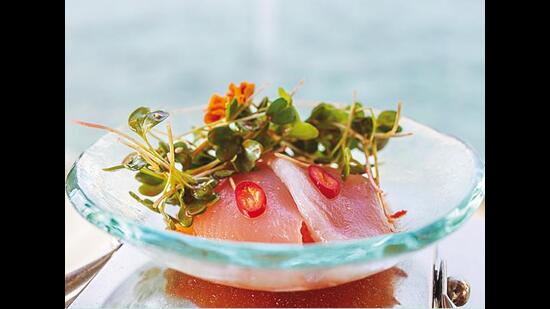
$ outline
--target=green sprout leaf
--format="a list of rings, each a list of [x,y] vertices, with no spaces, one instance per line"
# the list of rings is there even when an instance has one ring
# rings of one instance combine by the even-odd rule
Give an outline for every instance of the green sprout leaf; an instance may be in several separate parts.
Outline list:
[[[288,102],[283,98],[279,98],[271,104],[266,112],[266,115],[271,118],[272,122],[278,125],[283,125],[295,122],[299,118],[297,113],[294,108],[295,107],[290,106]]]
[[[187,214],[193,216],[203,213],[207,208],[208,203],[206,201],[200,200],[195,200],[197,201],[193,201],[191,204],[187,205]]]
[[[128,119],[128,124],[131,130],[135,132],[140,135],[144,135],[143,126],[144,120],[149,113],[150,113],[150,109],[146,107],[139,107],[131,113]]]
[[[262,144],[254,140],[248,139],[243,142],[242,145],[245,151],[244,154],[246,154],[247,158],[250,160],[257,161],[261,156],[263,149],[263,148]]]
[[[143,137],[149,130],[163,121],[170,115],[166,112],[158,110],[158,111],[151,112],[149,108],[145,107],[139,107],[131,113],[128,119],[128,124],[131,130],[135,132],[139,135]]]
[[[125,169],[126,168],[125,165],[124,165],[120,164],[122,165],[117,165],[110,167],[101,169],[104,171],[109,172],[116,171],[121,169]]]
[[[223,144],[218,146],[216,149],[216,158],[223,162],[229,161],[233,159],[236,155],[240,153],[242,149],[240,143],[242,139],[240,136],[236,136],[235,140],[231,142],[227,142]]]
[[[208,199],[199,200],[195,200],[189,204],[187,205],[186,210],[187,215],[194,216],[198,215],[202,213],[207,209],[208,205],[215,203],[219,198],[220,197],[216,194],[211,194],[208,198]]]
[[[292,98],[281,86],[280,88],[279,86],[278,91],[279,96],[286,100],[290,105],[292,102]]]
[[[394,111],[383,111],[378,115],[377,120],[377,126],[376,131],[382,133],[390,132],[393,127],[396,120],[396,112]],[[396,131],[398,133],[402,131],[402,127],[400,126],[399,125]]]
[[[278,98],[270,104],[266,112],[266,115],[271,117],[287,108],[288,106],[288,102],[283,98]]]
[[[269,103],[269,99],[268,97],[264,97],[261,101],[259,105],[258,104],[258,109],[263,109],[267,107]]]
[[[149,185],[154,186],[158,185],[164,182],[164,179],[160,176],[153,176],[154,172],[151,171],[148,173],[141,171],[137,173],[136,172],[135,179],[141,183]]]
[[[191,166],[191,168],[197,168],[210,163],[216,159],[215,156],[210,155],[207,151],[203,150],[193,159]]]
[[[191,168],[192,162],[192,152],[189,148],[186,143],[182,141],[177,141],[179,142],[174,143],[175,161],[181,164],[182,164],[184,170]]]
[[[183,203],[182,199],[185,192],[186,192],[184,188],[182,188],[170,196],[166,199],[166,203],[172,205],[182,205]]]
[[[153,207],[154,203],[154,202],[149,199],[141,199],[138,195],[131,191],[129,191],[129,195],[141,204],[145,206],[151,210],[155,212],[159,213],[159,210]]]
[[[142,195],[151,196],[155,196],[161,193],[165,187],[164,184],[157,185],[153,185],[143,184],[138,188],[138,192],[142,194]]]
[[[261,143],[265,151],[272,149],[276,144],[276,140],[269,134],[269,126],[264,126],[258,133],[254,138],[257,141]]]
[[[142,128],[144,133],[148,132],[151,129],[169,117],[169,113],[160,110],[156,110],[158,111],[151,112],[147,114],[143,120]]]
[[[238,135],[228,126],[214,127],[208,134],[208,140],[211,144],[216,146],[215,153],[216,151],[216,156],[220,161],[225,162],[230,160],[241,151],[241,147],[242,137]]]
[[[296,138],[300,140],[309,140],[317,138],[319,136],[319,132],[317,128],[311,124],[306,122],[297,122],[299,123],[294,123],[288,134],[289,137]]]
[[[365,117],[365,111],[364,111],[361,103],[359,102],[355,102],[354,117],[358,117],[362,118]],[[346,106],[346,110],[348,113],[351,109],[352,105]]]
[[[380,139],[376,138],[375,140],[377,151],[379,151],[383,149],[387,144],[389,140],[390,139]]]
[[[213,190],[219,182],[220,181],[218,181],[214,179],[210,179],[210,180],[202,182],[203,183],[198,184],[192,192],[193,197],[196,199],[204,199],[211,195]]]
[[[351,126],[353,130],[364,136],[368,136],[372,133],[373,122],[371,117],[357,117],[359,118],[354,118],[352,121],[352,126]]]
[[[320,129],[330,128],[333,126],[332,123],[338,123],[345,124],[348,118],[348,114],[347,112],[332,105],[328,103],[321,103],[312,110],[310,117],[306,121],[313,124]]]
[[[310,154],[317,152],[319,143],[317,140],[313,139],[312,140],[308,140],[304,141],[300,140],[294,143],[294,146],[303,151]]]
[[[163,141],[159,141],[159,147],[157,148],[157,152],[160,154],[166,154],[170,152],[170,148],[168,144],[169,143],[167,143]]]
[[[181,206],[177,216],[180,224],[185,227],[189,227],[192,225],[193,221],[193,216],[188,215],[186,207]]]
[[[226,117],[226,121],[229,121],[235,119],[234,117],[235,117],[239,108],[238,102],[236,98],[234,98],[226,107],[226,114],[225,112]]]
[[[228,127],[230,126],[219,126],[221,127],[216,127],[212,129],[208,132],[208,140],[210,144],[219,146],[228,143],[233,142],[236,136],[237,136],[235,132]]]
[[[387,127],[392,128],[396,120],[396,112],[394,111],[382,111],[378,116],[376,120],[377,120],[377,126],[383,126]]]
[[[139,155],[136,153],[131,153],[123,160],[122,164],[128,169],[134,171],[138,171],[147,166],[147,162]]]
[[[235,171],[234,170],[222,169],[224,170],[219,170],[214,172],[212,175],[215,179],[221,179],[229,177],[235,173]]]
[[[180,221],[178,220],[177,220],[171,216],[165,213],[162,213],[162,215],[169,230],[174,230],[176,227],[176,222]]]
[[[289,124],[295,122],[296,118],[296,114],[292,107],[288,107],[273,115],[271,119],[272,122],[278,125],[282,125]]]
[[[239,154],[236,159],[234,163],[235,168],[240,172],[247,172],[252,170],[255,166],[257,161],[261,156],[263,149],[262,144],[254,140],[249,139],[244,141],[242,145],[244,150],[244,151]]]

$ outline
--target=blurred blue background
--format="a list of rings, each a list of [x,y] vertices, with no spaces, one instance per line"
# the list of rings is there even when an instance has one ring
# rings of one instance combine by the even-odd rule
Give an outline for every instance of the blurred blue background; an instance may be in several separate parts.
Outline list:
[[[72,0],[66,2],[66,127],[66,164],[72,163],[79,153],[104,133],[73,125],[69,120],[80,119],[114,125],[122,124],[133,109],[141,105],[165,109],[206,103],[213,92],[225,93],[228,82],[252,81],[259,85],[269,82],[271,86],[265,94],[274,95],[279,85],[292,89],[301,78],[306,82],[296,98],[305,99],[350,102],[353,89],[358,91],[358,97],[363,103],[379,108],[394,108],[397,101],[403,101],[405,115],[469,142],[484,159],[484,2],[473,0],[451,1],[269,1],[140,1]]]

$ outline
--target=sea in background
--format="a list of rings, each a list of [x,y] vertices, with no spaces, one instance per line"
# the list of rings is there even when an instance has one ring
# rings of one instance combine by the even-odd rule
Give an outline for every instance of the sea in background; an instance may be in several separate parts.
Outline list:
[[[264,93],[274,96],[279,85],[292,89],[300,79],[306,80],[296,99],[350,102],[353,90],[357,90],[359,100],[365,104],[383,109],[394,108],[398,101],[404,102],[404,115],[467,141],[484,157],[484,21],[483,2],[474,0],[452,1],[433,0],[429,1],[238,1],[141,1],[71,0],[66,3],[66,123],[65,128],[67,164],[71,162],[104,132],[74,126],[69,120],[82,119],[115,125],[124,123],[129,113],[137,106],[145,105],[153,108],[166,109],[206,103],[213,92],[225,93],[228,82],[246,80],[260,85],[268,83],[272,86]]]
[[[404,102],[404,115],[466,141],[476,149],[483,160],[485,155],[484,108],[485,104],[484,35],[484,1],[470,0],[454,1],[450,0],[336,1],[317,0],[305,1],[248,1],[240,0],[226,1],[198,0],[178,1],[108,0],[67,0],[66,5],[65,74],[65,148],[66,172],[77,156],[105,132],[72,125],[71,120],[80,119],[115,126],[125,123],[129,113],[138,106],[148,106],[155,109],[168,109],[206,103],[213,92],[225,93],[228,82],[251,81],[258,85],[271,84],[264,94],[275,95],[278,85],[291,90],[301,78],[305,82],[296,99],[350,102],[354,89],[363,104],[382,109],[394,109],[398,101]],[[66,258],[66,269],[74,268],[99,240],[88,235],[95,230],[76,215],[67,203],[66,208],[66,252],[73,252]]]

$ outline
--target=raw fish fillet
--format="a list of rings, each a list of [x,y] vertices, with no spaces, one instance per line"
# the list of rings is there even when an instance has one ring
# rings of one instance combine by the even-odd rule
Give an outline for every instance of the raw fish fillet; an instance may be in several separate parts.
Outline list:
[[[232,176],[236,185],[241,181],[253,181],[260,185],[266,194],[267,201],[265,213],[256,218],[250,219],[241,214],[236,205],[234,192],[228,180],[218,185],[215,191],[220,193],[220,200],[204,213],[195,217],[193,225],[194,235],[219,239],[242,241],[277,243],[302,243],[301,229],[303,220],[288,190],[278,177],[264,164],[258,164],[257,170]]]
[[[286,159],[276,158],[269,163],[272,169],[289,190],[311,234],[312,238],[316,241],[324,242],[336,240],[344,240],[368,237],[391,233],[392,229],[385,216],[372,185],[366,178],[360,175],[349,175],[345,182],[341,184],[341,193],[333,199],[329,199],[320,193],[309,177],[307,170]],[[325,168],[325,170],[341,179],[336,170]]]

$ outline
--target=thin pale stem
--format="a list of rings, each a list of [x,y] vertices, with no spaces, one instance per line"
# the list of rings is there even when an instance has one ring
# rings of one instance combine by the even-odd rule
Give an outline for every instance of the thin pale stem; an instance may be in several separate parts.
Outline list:
[[[153,154],[160,159],[162,159],[162,157],[155,149],[150,143],[146,135],[147,134],[143,135],[143,139],[146,143],[149,148],[149,151]]]
[[[360,134],[356,131],[351,128],[350,128],[348,133],[352,135],[352,136],[356,138],[363,143],[365,142],[368,143],[369,141],[367,140]],[[346,126],[340,123],[333,123],[331,124],[341,129],[345,129],[346,127]]]
[[[225,122],[225,119],[222,119],[215,121],[201,126],[185,132],[176,136],[176,139],[179,139],[186,135],[191,134],[199,130],[205,129],[206,128],[215,126],[224,122]]]
[[[206,171],[196,174],[193,177],[196,179],[202,177],[207,176],[219,170],[223,169],[227,166],[226,164],[222,164]]]
[[[235,121],[228,122],[228,124],[235,122],[238,122],[250,120],[254,119],[259,118],[265,115],[265,113],[264,112],[255,114],[249,116],[234,120]]]
[[[93,123],[76,120],[74,122],[79,125],[80,125],[93,128],[105,130],[116,134],[127,139],[128,140],[132,142],[136,145],[145,149],[147,147],[132,137],[120,131],[109,127],[104,125]]]
[[[169,172],[169,182],[168,180],[169,185],[172,185],[172,181],[175,168],[175,153],[171,124],[169,121],[167,124],[167,131],[169,148],[169,152],[168,157],[170,165]]]
[[[395,220],[392,217],[391,219],[391,214],[389,211],[389,209],[385,200],[382,194],[381,193],[377,193],[376,195],[379,201],[382,206],[383,211],[386,218],[386,219],[391,226],[391,230],[394,231],[395,231],[395,226],[394,228],[393,224]]]
[[[260,86],[256,92],[250,96],[248,101],[251,101],[266,89],[269,87],[269,83],[266,83],[261,86]]]
[[[281,145],[285,146],[289,148],[294,152],[309,159],[309,160],[313,160],[313,157],[309,154],[296,147],[290,143],[287,142],[282,140]]]
[[[174,188],[165,192],[156,200],[152,206],[154,208],[159,209],[160,212],[163,213],[164,213],[164,207],[160,209],[159,208],[159,205],[166,199],[171,195],[177,191],[180,187],[180,185],[176,185]]]
[[[401,115],[402,104],[403,103],[399,102],[398,103],[396,114],[396,118],[391,131],[389,131],[393,134],[395,134],[396,133],[399,126],[400,119]]]
[[[397,108],[396,114],[396,118],[394,122],[391,130],[385,133],[378,134],[377,138],[382,138],[382,139],[391,137],[395,135],[396,135],[397,131],[399,127],[399,123],[401,115],[402,104],[403,103],[399,102]]]
[[[153,156],[165,163],[162,159],[158,154],[152,153],[148,149],[147,147],[132,137],[125,133],[107,126],[99,124],[75,120],[74,122],[79,125],[80,125],[93,128],[105,130],[116,134],[132,142],[134,145]],[[145,139],[146,143],[150,146],[147,140]]]
[[[413,135],[413,132],[404,132],[402,133],[396,133],[392,135],[388,136],[384,134],[386,133],[377,133],[375,134],[375,138],[382,139],[389,138],[400,137],[404,137]]]
[[[293,91],[291,92],[290,97],[293,97],[301,88],[304,84],[304,80],[303,79],[298,82],[298,83],[295,87]]]
[[[374,165],[376,176],[375,181],[380,188],[380,175],[378,165],[377,148],[377,144],[375,143],[372,144],[372,149],[374,161]]]
[[[129,143],[123,139],[119,139],[119,142],[133,149],[150,165],[151,165],[154,170],[160,171],[159,165],[163,165],[162,166],[167,168],[168,170],[168,165],[164,162],[159,160],[154,156],[141,148]]]
[[[205,140],[193,151],[192,156],[193,159],[197,157],[203,149],[209,146],[211,144],[207,141],[209,140]]]
[[[285,159],[289,161],[299,165],[306,168],[310,166],[311,165],[310,163],[306,163],[296,159],[284,154],[280,153],[274,153],[275,156],[279,158]]]
[[[369,180],[373,186],[376,192],[379,193],[383,192],[381,189],[374,180],[373,174],[371,169],[372,169],[369,159],[370,155],[368,149],[369,148],[365,145],[363,145],[363,149],[365,156],[365,160],[366,172],[368,175]]]
[[[233,190],[234,191],[235,191],[236,185],[232,177],[229,177],[229,182]]]
[[[353,94],[352,104],[349,115],[348,116],[348,120],[345,128],[341,138],[338,142],[334,149],[331,152],[331,157],[333,156],[340,147],[344,147],[346,143],[347,137],[348,134],[351,129],[351,126],[355,110],[356,104],[355,105],[356,98],[355,100],[356,96],[355,90]]]
[[[193,129],[185,132],[176,136],[178,139],[182,137],[195,132],[199,130],[202,130],[206,128],[218,126],[216,125],[220,124],[227,125],[232,123],[235,122],[245,121],[254,119],[259,118],[265,115],[266,114],[262,112],[238,119],[230,121],[225,121],[225,119],[222,119]]]
[[[186,173],[192,175],[196,175],[213,168],[221,162],[219,159],[215,159],[215,160],[205,165],[194,169],[188,170],[187,169]]]
[[[376,132],[377,127],[377,123],[374,111],[372,108],[369,108],[370,114],[371,112],[372,124],[372,128],[371,135],[369,140],[369,144],[371,144],[373,143]]]

